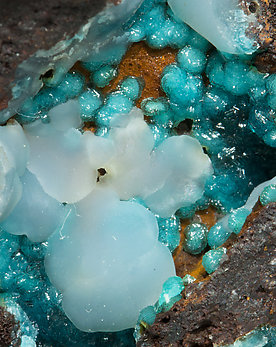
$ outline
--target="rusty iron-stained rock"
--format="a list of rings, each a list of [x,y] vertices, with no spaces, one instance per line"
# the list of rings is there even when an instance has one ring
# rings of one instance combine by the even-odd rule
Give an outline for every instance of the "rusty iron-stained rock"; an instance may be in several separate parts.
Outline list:
[[[173,347],[180,346],[210,346],[228,344],[259,326],[265,324],[276,325],[276,319],[275,310],[276,306],[275,293],[276,286],[275,277],[276,211],[276,203],[272,203],[255,211],[249,216],[243,229],[233,246],[227,252],[228,258],[215,273],[203,282],[195,282],[186,287],[183,293],[183,298],[173,306],[171,310],[158,316],[154,324],[147,330],[138,343],[138,347],[163,346],[169,346]]]

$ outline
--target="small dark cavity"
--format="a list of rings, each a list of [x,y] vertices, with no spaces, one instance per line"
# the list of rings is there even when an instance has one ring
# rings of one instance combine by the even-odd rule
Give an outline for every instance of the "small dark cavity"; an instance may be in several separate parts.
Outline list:
[[[197,334],[199,332],[201,332],[213,326],[212,322],[210,321],[212,320],[205,319],[207,320],[202,320],[204,321],[200,322],[199,327],[192,332],[192,333],[196,333]]]
[[[255,1],[251,1],[249,5],[249,11],[252,13],[256,13],[258,9],[259,6],[257,2]]]
[[[53,69],[49,69],[49,70],[45,72],[45,73],[40,76],[40,79],[49,79],[53,78],[54,74],[54,70]]]
[[[167,315],[161,319],[161,322],[164,323],[168,323],[170,320],[170,315]]]
[[[208,77],[204,71],[202,74],[202,79],[205,86],[206,87],[208,87],[210,85],[210,81]]]
[[[257,288],[256,292],[259,293],[265,293],[266,292],[265,288],[261,287],[263,286],[261,285]]]
[[[191,119],[186,119],[184,120],[178,124],[178,125],[175,129],[175,130],[178,135],[189,134],[191,132],[193,124],[193,120]]]
[[[98,171],[97,183],[98,182],[100,181],[100,177],[102,177],[106,175],[107,174],[107,170],[106,172],[105,168],[100,168],[96,171]]]
[[[206,154],[208,154],[207,148],[204,146],[203,148],[203,152]]]

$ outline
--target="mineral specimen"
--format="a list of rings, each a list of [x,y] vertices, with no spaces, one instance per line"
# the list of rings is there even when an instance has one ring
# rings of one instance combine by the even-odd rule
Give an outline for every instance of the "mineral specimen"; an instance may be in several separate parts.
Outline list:
[[[276,204],[272,203],[252,213],[234,245],[227,252],[228,258],[210,278],[202,283],[195,282],[186,287],[182,299],[173,306],[168,312],[158,315],[154,324],[148,328],[145,334],[138,343],[138,346],[192,346],[196,344],[202,346],[224,345],[232,343],[239,337],[261,325],[270,324],[275,327],[275,300],[273,294],[275,287],[275,282],[270,277],[275,276],[274,253],[276,230],[275,226]]]
[[[152,344],[228,344],[247,333],[247,341],[273,341],[272,294],[272,251],[274,223],[276,137],[275,110],[275,75],[258,71],[253,65],[255,56],[263,51],[265,38],[261,41],[263,6],[255,7],[246,1],[187,2],[158,0],[134,1],[122,0],[109,3],[103,12],[89,20],[75,36],[59,43],[50,51],[39,52],[21,65],[27,84],[14,86],[14,100],[1,116],[0,137],[0,288],[4,293],[6,309],[11,302],[23,315],[13,313],[24,337],[24,326],[30,327],[26,344],[36,343],[40,346],[134,346],[133,329],[137,340],[146,328],[146,336],[156,329],[158,322],[169,323],[172,330],[158,332]],[[216,47],[180,19],[184,19],[198,30],[208,23],[203,33]],[[260,196],[259,208],[266,206],[258,212],[253,208]],[[170,325],[172,315],[179,326]],[[191,16],[200,2],[196,16]],[[253,219],[256,226],[247,225]],[[265,223],[258,222],[261,215]]]

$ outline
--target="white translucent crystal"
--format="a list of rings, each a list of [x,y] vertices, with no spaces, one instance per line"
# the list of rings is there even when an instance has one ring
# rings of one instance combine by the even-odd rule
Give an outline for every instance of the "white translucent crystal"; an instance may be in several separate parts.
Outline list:
[[[68,218],[59,232],[55,232],[49,240],[49,252],[45,259],[46,271],[51,281],[63,293],[63,308],[66,314],[78,328],[84,331],[116,331],[134,327],[141,309],[156,302],[161,292],[164,281],[169,277],[175,275],[173,259],[167,247],[158,242],[158,228],[156,220],[152,213],[137,203],[120,201],[116,193],[105,188],[98,188],[85,199],[74,205]]]
[[[46,241],[48,238],[57,228],[62,226],[70,209],[57,201],[44,192],[36,177],[27,170],[21,179],[23,190],[21,198],[7,218],[1,223],[1,227],[7,232],[17,235],[26,235],[32,242],[39,242]]]
[[[83,198],[89,194],[95,186],[96,182],[96,174],[95,170],[91,169],[86,151],[85,141],[82,133],[75,128],[81,126],[79,107],[77,101],[70,100],[66,103],[53,108],[49,113],[50,123],[44,124],[39,120],[25,127],[25,131],[30,145],[30,156],[28,168],[37,178],[45,192],[60,202],[73,203]]]
[[[140,195],[144,188],[147,175],[152,175],[149,171],[150,160],[150,156],[154,146],[154,139],[151,130],[144,120],[143,112],[135,108],[129,115],[122,115],[111,122],[112,128],[106,141],[110,147],[110,157],[101,163],[101,167],[105,168],[107,174],[100,178],[99,185],[109,187],[117,192],[121,198],[126,200],[135,196]],[[95,151],[91,151],[91,158],[93,158]]]
[[[153,152],[154,144],[154,140],[153,135],[149,127],[144,120],[141,110],[134,108],[130,114],[126,116],[119,116],[113,121],[111,130],[108,138],[104,140],[106,149],[108,145],[113,149],[109,158],[106,156],[101,165],[107,172],[105,176],[100,178],[99,185],[107,187],[116,191],[119,195],[121,199],[128,199],[137,196],[142,197],[150,209],[162,217],[168,217],[175,213],[178,208],[195,203],[202,196],[207,177],[212,174],[212,167],[210,159],[203,151],[199,142],[189,136],[174,136],[167,139],[156,149]],[[96,149],[91,147],[91,157],[92,159]],[[95,141],[91,137],[90,141]]]
[[[168,0],[169,4],[176,16],[181,19],[209,41],[220,51],[233,54],[251,54],[258,48],[256,42],[248,37],[246,33],[250,26],[257,25],[256,17],[252,14],[248,15],[242,10],[240,0]]]
[[[11,121],[5,126],[0,126],[0,221],[4,219],[13,209],[21,197],[22,191],[22,186],[19,178],[24,172],[26,166],[28,155],[28,144],[22,128],[16,121]]]
[[[144,118],[142,111],[135,108],[127,115],[117,115],[111,122],[111,128],[109,133],[105,138],[96,136],[88,130],[83,134],[75,128],[80,126],[79,110],[74,101],[70,101],[52,109],[49,114],[51,121],[48,125],[37,121],[25,128],[30,145],[30,159],[28,165],[29,170],[36,175],[45,192],[60,202],[75,203],[84,198],[98,186],[114,190],[123,201],[138,196],[142,197],[153,211],[163,217],[170,217],[179,207],[192,204],[202,196],[206,179],[212,172],[211,162],[208,156],[204,154],[198,141],[188,136],[175,136],[165,140],[158,148],[154,150],[154,137]],[[105,169],[105,175],[99,175],[98,169]]]
[[[213,171],[210,159],[203,151],[199,142],[195,139],[186,135],[180,136],[173,136],[162,142],[152,154],[150,172],[146,186],[147,190],[143,195],[144,200],[149,208],[162,217],[168,217],[175,213],[180,207],[191,205],[201,198],[203,194],[206,180],[211,175]]]

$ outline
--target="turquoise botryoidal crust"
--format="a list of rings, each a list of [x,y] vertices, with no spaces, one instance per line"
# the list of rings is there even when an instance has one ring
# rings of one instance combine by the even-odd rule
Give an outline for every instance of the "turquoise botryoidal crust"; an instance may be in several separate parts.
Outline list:
[[[238,235],[251,211],[244,205],[254,187],[275,176],[276,136],[275,114],[276,98],[276,75],[261,74],[253,67],[249,58],[222,55],[206,40],[177,18],[163,0],[144,1],[134,18],[124,25],[129,37],[129,44],[143,40],[154,49],[169,47],[177,50],[176,61],[163,70],[160,82],[163,97],[141,100],[141,107],[154,138],[155,148],[174,135],[190,134],[198,140],[211,159],[214,171],[207,181],[203,197],[195,202],[188,203],[178,209],[175,215],[165,218],[155,215],[159,230],[159,240],[173,253],[180,243],[180,228],[182,219],[192,219],[196,210],[201,210],[213,205],[229,217],[225,223],[219,221],[208,231],[204,224],[192,221],[185,231],[184,250],[194,256],[207,251],[203,256],[202,264],[208,274],[212,274],[227,257],[226,248],[221,247],[233,233]],[[134,346],[133,330],[115,333],[85,333],[78,330],[64,314],[61,304],[62,297],[50,282],[45,272],[44,257],[47,250],[47,243],[33,243],[24,236],[14,236],[2,230],[0,236],[0,249],[1,291],[9,294],[39,327],[37,341],[43,345],[112,346]],[[44,86],[32,100],[27,100],[15,118],[22,124],[28,124],[40,118],[45,123],[51,122],[47,111],[71,99],[78,101],[82,122],[92,122],[97,136],[106,137],[117,114],[128,114],[140,97],[144,84],[140,77],[126,76],[115,89],[105,95],[101,89],[117,76],[120,62],[128,47],[119,45],[100,60],[81,62],[89,74],[88,83],[80,73],[74,72],[67,73],[64,80],[57,86]],[[188,275],[183,279],[177,276],[169,278],[164,284],[159,300],[141,311],[136,330],[138,336],[141,325],[145,327],[153,323],[157,314],[168,310],[178,301],[185,286],[195,279]],[[260,204],[266,205],[276,200],[276,184],[269,184],[260,194]],[[135,197],[134,201],[148,207],[141,197]]]
[[[276,201],[276,184],[271,184],[265,188],[260,196],[260,201],[262,205],[266,205],[268,204]]]
[[[222,262],[225,257],[226,259],[226,248],[225,248],[221,247],[223,248],[219,248],[212,250],[208,251],[203,257],[202,261],[202,265],[203,265],[205,269],[208,273],[209,274],[213,273],[219,266]]]
[[[166,281],[163,285],[162,291],[157,302],[156,302],[154,306],[149,306],[143,309],[140,313],[135,330],[134,336],[137,341],[139,339],[144,328],[146,328],[154,323],[157,314],[159,313],[168,311],[174,304],[181,299],[181,293],[184,289],[185,285],[191,283],[195,280],[191,275],[186,275],[183,279],[177,276],[171,277]]]

